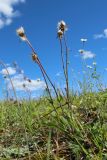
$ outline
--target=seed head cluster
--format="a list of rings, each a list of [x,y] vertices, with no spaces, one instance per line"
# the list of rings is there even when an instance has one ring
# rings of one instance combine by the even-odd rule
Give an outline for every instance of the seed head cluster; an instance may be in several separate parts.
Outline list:
[[[35,61],[36,61],[38,57],[37,54],[33,53],[32,54],[32,60]]]
[[[63,37],[64,33],[64,32],[68,30],[66,23],[62,20],[60,22],[59,21],[57,26],[58,32],[57,31],[58,38],[62,39],[61,38]]]
[[[21,27],[16,30],[17,35],[22,39],[20,40],[26,41],[26,37],[25,32],[23,27]]]

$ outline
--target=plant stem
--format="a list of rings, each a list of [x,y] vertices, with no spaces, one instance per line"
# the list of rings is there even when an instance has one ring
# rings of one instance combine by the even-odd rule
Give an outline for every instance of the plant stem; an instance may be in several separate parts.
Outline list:
[[[11,83],[14,94],[15,97],[17,102],[18,102],[18,99],[16,93],[15,88],[12,81],[8,70],[6,64],[2,61],[0,59],[0,64],[4,67],[8,75],[10,82]],[[19,105],[19,104],[18,103],[18,105]]]
[[[48,80],[53,88],[57,98],[57,100],[59,103],[61,108],[63,113],[64,113],[63,108],[61,107],[61,103],[58,95],[55,87],[50,78],[46,72],[39,58],[37,56],[37,60],[36,58],[35,63],[36,61],[39,66],[41,70],[43,76],[44,78],[46,76]],[[29,40],[27,38],[26,41],[29,46],[34,54],[36,54],[36,53]],[[48,83],[45,84],[48,86]],[[45,78],[45,82],[46,82],[46,78]]]
[[[68,72],[68,58],[69,60],[68,53],[68,49],[65,37],[65,34],[64,36],[64,40],[66,51],[66,91],[68,103],[68,107],[70,108],[70,106],[69,101],[70,103],[69,94],[69,85]]]
[[[66,74],[65,69],[64,60],[62,48],[62,43],[61,39],[59,39],[60,43],[61,51],[61,56],[62,66],[65,78],[66,80]]]
[[[52,96],[51,97],[51,92],[50,92],[48,84],[46,78],[42,69],[41,66],[40,66],[38,61],[35,62],[38,63],[39,66],[42,73],[43,77],[45,81],[46,86],[48,91],[51,102],[51,103],[53,107],[55,112],[56,112],[56,113],[58,117],[58,113],[55,107],[53,101],[54,103]]]

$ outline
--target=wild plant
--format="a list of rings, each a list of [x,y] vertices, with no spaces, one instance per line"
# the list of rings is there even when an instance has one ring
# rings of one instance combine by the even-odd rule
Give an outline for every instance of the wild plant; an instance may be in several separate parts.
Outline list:
[[[17,32],[17,33],[22,40],[26,42],[31,49],[32,51],[32,60],[37,63],[40,69],[44,79],[46,86],[46,88],[49,94],[50,99],[50,103],[51,103],[54,109],[54,110],[58,116],[58,114],[57,111],[54,105],[54,101],[50,91],[48,82],[48,80],[55,93],[57,100],[58,104],[59,102],[60,107],[62,110],[62,111],[64,115],[64,111],[62,106],[61,101],[58,94],[57,90],[55,86],[51,80],[49,76],[43,66],[37,54],[32,46],[32,45],[28,39],[26,35],[23,27],[22,27],[18,29]],[[64,40],[66,48],[66,71],[64,67],[63,70],[64,68],[64,72],[66,80],[66,88],[67,100],[65,104],[67,103],[69,107],[69,93],[68,78],[68,51],[65,38],[64,39]],[[64,21],[64,25],[63,22],[60,22],[58,32],[58,36],[60,40],[60,44],[61,42],[61,38],[63,35],[66,29],[66,25]],[[63,56],[61,52],[62,61],[63,61]],[[60,29],[62,33],[59,33]],[[62,65],[64,65],[63,62],[62,63]],[[62,48],[61,49],[62,51]]]

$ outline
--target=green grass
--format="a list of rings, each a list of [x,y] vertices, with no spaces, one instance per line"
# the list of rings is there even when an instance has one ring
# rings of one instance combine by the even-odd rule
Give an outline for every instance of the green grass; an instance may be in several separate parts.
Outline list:
[[[62,112],[61,108],[57,109],[58,115],[54,112],[55,111],[51,112],[53,109],[47,99],[48,98],[44,98],[36,101],[23,101],[18,107],[17,103],[4,101],[0,103],[0,159],[3,160],[19,159],[51,160],[78,160],[82,159],[87,160],[106,160],[107,158],[107,100],[107,96],[106,92],[104,93],[90,93],[82,94],[79,96],[73,95],[69,96],[72,102],[71,110],[68,109],[67,105],[63,106],[64,114]],[[55,100],[56,107],[58,106],[56,100]],[[50,112],[50,114],[46,114]]]

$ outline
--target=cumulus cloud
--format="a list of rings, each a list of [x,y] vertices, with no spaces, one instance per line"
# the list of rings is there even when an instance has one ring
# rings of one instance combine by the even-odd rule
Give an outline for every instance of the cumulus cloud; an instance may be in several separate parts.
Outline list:
[[[14,6],[20,3],[24,3],[26,1],[24,0],[0,0],[0,29],[4,27],[5,26],[10,25],[12,22],[14,17],[18,16],[20,13],[18,10],[14,10]]]
[[[105,29],[104,29],[103,33],[99,34],[95,34],[94,37],[94,39],[107,38],[107,28]]]
[[[7,70],[6,69],[2,69],[0,72],[2,75],[8,75],[7,71],[8,69],[8,71],[10,75],[14,75],[16,73],[16,69],[12,67],[7,67]]]
[[[23,74],[19,74],[15,75],[12,77],[11,78],[12,81],[14,86],[17,91],[22,91],[31,90],[29,91],[41,90],[45,89],[45,82],[39,79],[33,80],[33,79],[29,82],[28,80],[23,78]],[[12,87],[10,82],[8,79],[8,88],[11,89],[12,89]]]
[[[12,87],[9,77],[8,78],[8,74],[7,71],[8,70],[10,76],[13,84],[16,91],[24,91],[28,90],[31,91],[44,90],[46,87],[45,82],[40,79],[40,78],[35,79],[37,80],[27,78],[24,74],[24,73],[23,69],[20,73],[18,72],[17,72],[16,68],[10,66],[10,64],[8,64],[7,70],[5,68],[3,68],[0,72],[1,75],[6,76],[5,80],[7,84],[8,89],[10,89],[11,91]]]
[[[84,51],[82,54],[82,58],[85,59],[91,59],[95,57],[95,54],[90,51]]]

